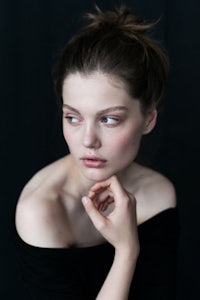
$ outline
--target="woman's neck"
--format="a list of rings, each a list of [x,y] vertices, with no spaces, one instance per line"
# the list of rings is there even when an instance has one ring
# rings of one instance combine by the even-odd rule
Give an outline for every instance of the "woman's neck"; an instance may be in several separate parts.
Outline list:
[[[71,154],[70,154],[66,157],[67,161],[67,169],[71,172],[67,174],[66,179],[63,185],[63,189],[73,195],[73,197],[80,200],[83,196],[87,196],[91,187],[95,184],[95,181],[90,180],[85,177],[81,172],[77,166]]]

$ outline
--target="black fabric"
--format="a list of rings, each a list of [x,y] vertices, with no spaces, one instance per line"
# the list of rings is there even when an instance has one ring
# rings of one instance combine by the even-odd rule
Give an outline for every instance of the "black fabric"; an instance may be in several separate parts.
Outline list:
[[[25,243],[19,236],[15,230],[14,240],[18,256],[18,260],[23,280],[29,292],[29,299],[40,300],[63,300],[69,299],[71,300],[94,299],[99,291],[112,264],[114,253],[114,248],[108,243],[92,247],[82,248],[70,247],[72,248],[41,248],[32,246]],[[140,243],[141,249],[131,287],[129,299],[140,300],[171,300],[175,299],[176,280],[176,266],[177,244],[179,233],[179,226],[177,210],[170,208],[158,214],[144,223],[138,226]]]

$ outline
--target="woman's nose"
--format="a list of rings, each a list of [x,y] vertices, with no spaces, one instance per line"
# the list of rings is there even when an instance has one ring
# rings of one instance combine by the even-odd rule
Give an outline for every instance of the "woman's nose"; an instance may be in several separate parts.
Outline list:
[[[101,146],[101,142],[96,128],[93,126],[91,126],[85,130],[83,138],[83,143],[84,147],[88,148],[92,148],[96,149],[100,147]]]

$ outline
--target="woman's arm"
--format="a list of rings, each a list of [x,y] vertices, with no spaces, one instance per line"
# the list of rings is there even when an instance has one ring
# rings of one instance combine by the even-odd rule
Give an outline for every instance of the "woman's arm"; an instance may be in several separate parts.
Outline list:
[[[107,180],[96,184],[92,187],[88,197],[83,197],[83,203],[86,210],[94,225],[97,229],[107,240],[110,243],[115,247],[115,254],[113,264],[97,297],[98,300],[123,300],[128,299],[129,291],[139,252],[139,246],[137,230],[136,213],[136,201],[134,197],[124,190],[115,176],[113,176]],[[98,207],[104,202],[109,202],[114,201],[114,210],[106,217],[99,212]],[[101,203],[98,203],[98,197],[100,200]],[[102,199],[103,195],[104,201]]]
[[[101,289],[96,299],[99,300],[109,299],[122,300],[128,299],[131,282],[134,272],[137,259],[130,250],[129,254],[127,250],[127,253],[125,253],[115,252],[115,255],[113,263],[111,268]]]

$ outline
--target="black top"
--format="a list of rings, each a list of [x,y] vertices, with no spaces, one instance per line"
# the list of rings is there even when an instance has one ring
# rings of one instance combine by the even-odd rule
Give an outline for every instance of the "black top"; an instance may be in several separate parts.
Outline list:
[[[32,246],[24,242],[19,236],[16,231],[14,237],[18,258],[22,278],[30,294],[29,299],[42,300],[80,300],[84,299],[89,300],[94,300],[104,281],[112,264],[114,253],[114,248],[108,243],[96,246],[84,248],[78,248],[74,247],[68,248],[43,248]],[[129,299],[140,300],[171,300],[175,299],[176,274],[176,264],[177,244],[179,232],[178,218],[176,209],[170,208],[158,214],[142,224],[138,226],[140,245],[140,252],[136,268],[131,287]]]

